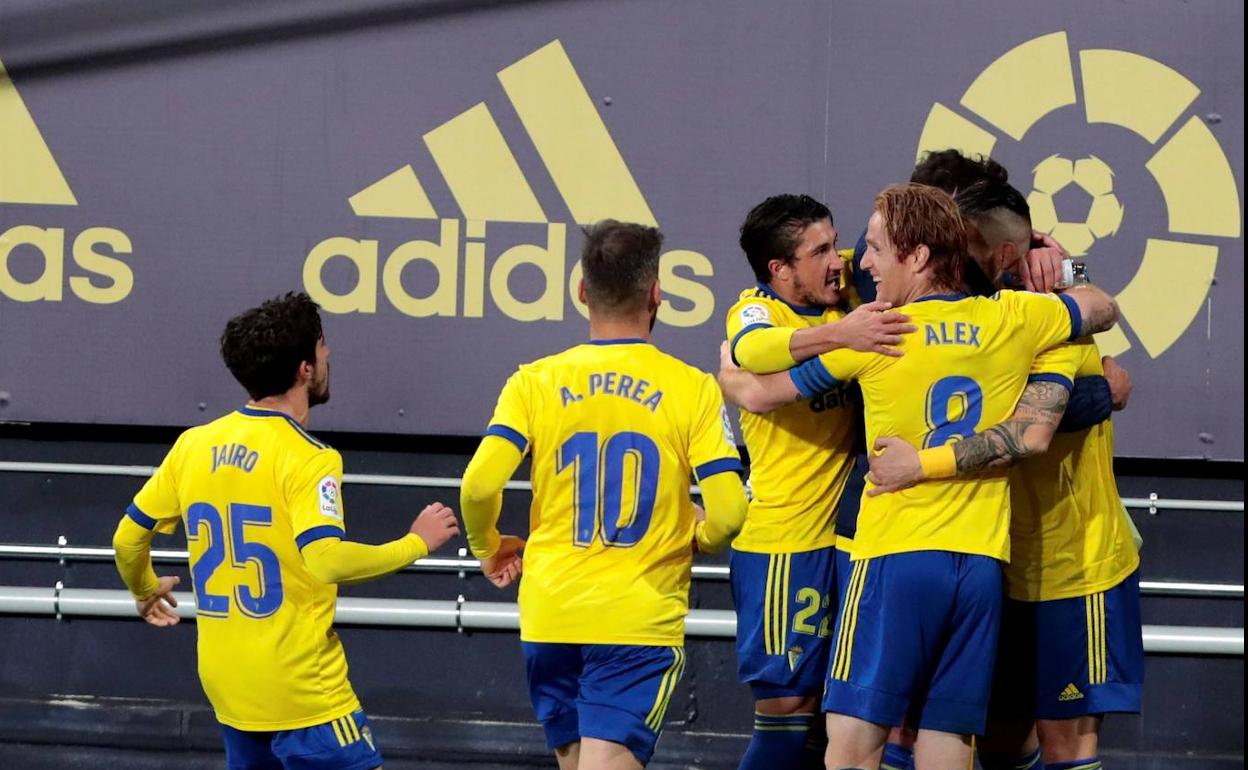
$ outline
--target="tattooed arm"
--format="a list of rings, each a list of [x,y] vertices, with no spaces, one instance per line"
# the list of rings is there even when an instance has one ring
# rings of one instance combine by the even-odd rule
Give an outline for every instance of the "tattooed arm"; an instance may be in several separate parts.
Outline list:
[[[1005,467],[1027,457],[1045,452],[1060,422],[1069,398],[1069,391],[1064,385],[1045,381],[1039,381],[1028,384],[1011,418],[968,439],[953,444],[957,475],[971,474],[989,468]]]
[[[869,496],[905,489],[926,479],[969,475],[983,470],[1006,467],[1022,459],[1045,452],[1059,425],[1069,397],[1069,391],[1064,385],[1046,381],[1036,381],[1027,385],[1013,414],[1009,419],[969,438],[945,446],[926,449],[921,453],[906,441],[896,437],[882,437],[877,440],[870,458],[870,472],[867,478],[875,487],[867,492]]]
[[[1061,292],[1074,301],[1080,310],[1081,322],[1078,336],[1082,337],[1106,331],[1117,323],[1119,316],[1119,310],[1116,301],[1104,291],[1091,284],[1082,284]]]

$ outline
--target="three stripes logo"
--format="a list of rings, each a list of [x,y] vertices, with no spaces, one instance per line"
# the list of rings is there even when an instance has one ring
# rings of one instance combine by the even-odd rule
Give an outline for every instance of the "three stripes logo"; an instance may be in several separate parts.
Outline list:
[[[575,223],[587,224],[607,217],[657,226],[656,219],[561,43],[556,40],[497,72],[502,88],[544,167],[524,172],[487,103],[482,101],[423,134],[423,142],[458,208],[458,217],[436,207],[410,163],[348,197],[350,208],[359,217],[438,221],[438,239],[404,241],[383,255],[379,241],[335,236],[316,243],[307,256],[302,277],[306,289],[327,311],[337,313],[377,313],[379,293],[399,312],[412,317],[485,317],[495,311],[516,321],[563,320],[568,302],[586,318],[588,312],[576,297],[580,276],[579,261],[567,259],[569,223],[552,219],[530,182],[531,174],[546,173]],[[672,326],[695,326],[709,320],[715,307],[712,292],[697,279],[713,275],[712,263],[701,253],[675,249],[661,256],[660,278],[665,297],[657,320]],[[497,253],[487,270],[487,236],[496,229],[511,235],[524,226],[544,229],[539,243],[518,243]],[[524,264],[540,271],[542,288],[535,299],[516,298],[509,283],[512,273]],[[354,263],[356,278],[350,288],[331,290],[322,278],[326,265],[338,259]],[[437,273],[433,285],[416,288],[407,268],[422,262]]]
[[[15,204],[18,218],[30,206],[77,207],[77,199],[30,112],[0,60],[0,298],[20,302],[63,301],[67,286],[70,294],[87,303],[104,304],[118,303],[130,294],[135,279],[131,267],[115,255],[132,253],[130,237],[114,227],[87,227],[74,235],[65,228],[11,223],[8,204]]]
[[[1058,701],[1067,702],[1082,699],[1084,696],[1074,683],[1069,683],[1058,696]]]

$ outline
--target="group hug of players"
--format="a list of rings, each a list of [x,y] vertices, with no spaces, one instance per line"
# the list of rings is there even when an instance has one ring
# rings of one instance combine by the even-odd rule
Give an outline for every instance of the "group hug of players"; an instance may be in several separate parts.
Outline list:
[[[606,220],[587,230],[580,297],[589,307],[590,342],[522,366],[506,382],[483,440],[464,473],[460,504],[468,542],[486,577],[500,588],[519,582],[521,642],[533,708],[561,769],[640,768],[650,760],[685,665],[684,631],[693,556],[730,546],[739,675],[755,698],[754,732],[740,768],[968,768],[975,744],[984,770],[1095,770],[1103,714],[1139,711],[1143,670],[1136,536],[1113,478],[1111,410],[1125,405],[1130,379],[1090,339],[1116,322],[1117,306],[1101,289],[1071,278],[1060,245],[1032,232],[1027,204],[997,163],[949,151],[927,155],[910,181],[881,191],[858,248],[841,252],[831,211],[807,195],[774,195],[752,209],[741,228],[740,245],[757,280],[729,310],[718,381],[652,345],[662,236],[655,228]],[[379,578],[423,557],[460,532],[453,512],[438,503],[423,510],[404,537],[376,546],[346,540],[341,456],[306,432],[309,409],[329,399],[329,355],[317,306],[304,294],[289,294],[232,318],[221,338],[222,358],[252,399],[237,411],[183,433],[121,520],[114,538],[118,568],[148,623],[173,626],[176,577],[157,577],[149,555],[153,534],[185,524],[195,593],[200,676],[223,730],[229,768],[376,768],[382,757],[347,675],[346,656],[332,627],[337,585]],[[527,537],[498,532],[504,486],[528,456],[533,490]],[[723,395],[738,406],[750,463],[749,499]],[[698,483],[701,507],[690,500],[690,479]]]

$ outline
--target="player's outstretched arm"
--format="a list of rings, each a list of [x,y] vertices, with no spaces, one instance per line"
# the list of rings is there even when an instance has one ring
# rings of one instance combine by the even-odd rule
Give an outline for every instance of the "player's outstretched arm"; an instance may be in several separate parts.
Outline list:
[[[899,357],[903,354],[895,347],[900,344],[904,335],[917,330],[906,315],[890,311],[891,303],[877,301],[862,305],[840,320],[808,328],[772,327],[756,329],[744,334],[734,341],[732,355],[739,367],[756,374],[767,374],[786,370],[799,363],[831,351],[844,348]]]
[[[763,375],[755,375],[733,363],[727,341],[721,345],[720,369],[717,381],[727,400],[740,408],[753,413],[766,413],[798,400],[801,395],[787,372]]]
[[[305,565],[313,576],[325,583],[347,585],[364,582],[388,575],[421,558],[440,547],[460,532],[453,510],[439,503],[433,503],[422,510],[412,523],[407,534],[395,540],[377,546],[328,537],[319,539],[305,545],[300,551]]]
[[[148,623],[160,627],[176,625],[179,621],[179,617],[174,609],[178,603],[171,593],[181,580],[175,576],[158,578],[154,571],[150,554],[150,545],[155,532],[137,524],[128,516],[123,516],[115,532],[113,539],[116,566],[123,581],[134,597],[138,614]]]
[[[1013,414],[1009,419],[967,439],[919,451],[907,442],[897,437],[882,437],[876,440],[867,479],[875,486],[866,493],[873,496],[910,487],[924,480],[973,474],[987,469],[1006,467],[1024,458],[1046,452],[1059,424],[1070,393],[1065,385],[1048,381],[1036,381],[1028,384]]]
[[[501,512],[504,487],[519,466],[523,458],[523,452],[511,441],[495,435],[487,435],[482,441],[464,473],[461,489],[461,504],[470,550],[480,560],[483,574],[497,587],[503,588],[518,580],[522,572],[521,552],[525,543],[520,537],[500,534],[496,526]]]
[[[1080,326],[1077,336],[1082,337],[1103,332],[1113,327],[1119,319],[1119,308],[1114,298],[1093,284],[1082,284],[1065,290],[1061,293],[1075,302],[1080,314]]]

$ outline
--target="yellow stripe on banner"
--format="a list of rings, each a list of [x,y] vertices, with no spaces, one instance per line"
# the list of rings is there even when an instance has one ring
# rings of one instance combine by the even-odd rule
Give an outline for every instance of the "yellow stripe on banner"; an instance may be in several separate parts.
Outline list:
[[[843,679],[848,681],[851,669],[857,621],[859,616],[859,604],[865,584],[870,559],[862,559],[863,565],[855,592],[853,612],[850,619],[850,626],[847,638],[846,654],[844,664]]]
[[[341,731],[341,727],[336,720],[330,723],[337,739],[341,747],[345,747],[347,743]]]
[[[772,584],[774,572],[775,559],[775,555],[770,555],[768,562],[768,570],[765,584],[764,607],[764,642],[766,654],[774,654],[772,647]]]
[[[657,223],[640,190],[561,43],[556,40],[500,71],[498,77],[556,186],[577,223],[586,224],[609,218],[653,226]]]
[[[653,730],[657,735],[660,732],[668,709],[676,687],[683,676],[686,660],[685,652],[683,648],[673,648],[677,655],[677,666],[674,673],[669,690],[654,725]]]
[[[424,140],[466,220],[545,223],[547,218],[486,105],[479,103],[424,135]]]

